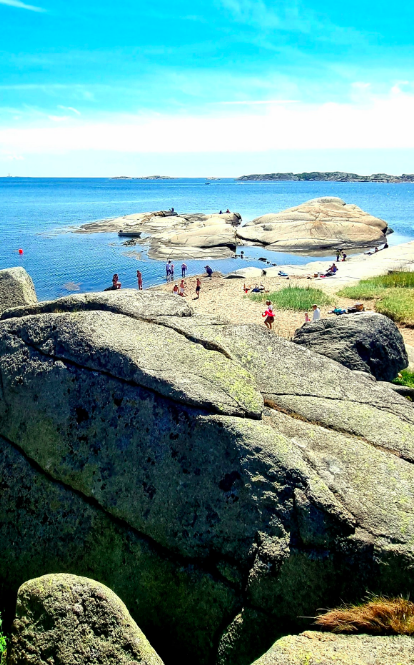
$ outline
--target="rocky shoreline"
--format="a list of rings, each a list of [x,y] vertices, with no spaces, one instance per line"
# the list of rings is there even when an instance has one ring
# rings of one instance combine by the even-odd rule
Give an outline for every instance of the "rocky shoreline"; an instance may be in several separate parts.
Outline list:
[[[354,173],[340,172],[306,172],[294,174],[293,171],[288,173],[253,174],[240,176],[236,180],[245,182],[252,181],[318,181],[341,182],[361,182],[384,183],[399,183],[414,182],[414,174],[403,174],[400,176],[390,175],[381,173],[368,176],[360,175]]]

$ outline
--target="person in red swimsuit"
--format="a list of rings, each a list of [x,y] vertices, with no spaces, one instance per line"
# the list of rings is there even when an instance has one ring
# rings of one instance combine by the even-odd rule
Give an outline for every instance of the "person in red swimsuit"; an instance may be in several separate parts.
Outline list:
[[[267,308],[265,312],[262,315],[262,317],[266,317],[264,322],[267,328],[271,330],[272,329],[272,325],[274,321],[274,316],[273,307],[271,301],[267,300],[266,303]]]

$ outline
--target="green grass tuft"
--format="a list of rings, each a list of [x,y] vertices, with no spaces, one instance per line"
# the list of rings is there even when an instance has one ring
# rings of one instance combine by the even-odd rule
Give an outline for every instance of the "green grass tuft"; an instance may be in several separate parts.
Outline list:
[[[0,615],[0,663],[5,663],[6,655],[7,643],[7,639],[3,633],[2,630],[2,622],[1,613]]]
[[[409,289],[398,288],[394,289],[387,289],[383,296],[377,301],[375,307],[376,311],[387,316],[396,322],[408,325],[414,325],[414,289]]]
[[[409,325],[414,325],[414,272],[403,272],[401,271],[379,276],[365,280],[361,280],[356,286],[345,287],[337,293],[337,296],[360,300],[376,299],[375,307],[376,311],[387,316],[398,323]]]
[[[393,272],[389,274],[383,275],[360,281],[357,285],[353,286],[345,287],[336,294],[339,296],[354,299],[372,299],[382,297],[387,289],[414,289],[414,272],[404,272]]]
[[[278,291],[262,294],[250,294],[250,298],[257,302],[264,302],[269,299],[277,308],[281,309],[301,311],[310,311],[314,302],[321,306],[334,304],[332,298],[322,291],[322,290],[310,287],[293,287],[289,286]]]
[[[397,378],[393,380],[393,383],[398,385],[407,386],[411,388],[414,388],[414,372],[410,372],[409,370],[402,370],[400,373],[402,378]]]

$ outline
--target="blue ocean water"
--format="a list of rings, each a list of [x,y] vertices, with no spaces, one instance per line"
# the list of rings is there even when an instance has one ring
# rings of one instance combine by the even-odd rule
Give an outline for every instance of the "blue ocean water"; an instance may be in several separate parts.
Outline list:
[[[228,208],[241,214],[244,222],[267,212],[276,212],[319,196],[338,196],[387,221],[396,232],[389,237],[389,244],[397,244],[414,239],[414,184],[307,182],[239,182],[232,179],[223,179],[205,184],[205,179],[178,179],[161,181],[100,179],[0,178],[0,268],[22,265],[33,278],[39,299],[55,298],[72,292],[100,290],[110,285],[112,274],[117,271],[124,287],[136,287],[136,268],[140,268],[144,277],[144,287],[163,282],[165,278],[164,263],[148,259],[142,247],[125,247],[115,233],[83,235],[70,233],[70,228],[92,221],[134,213],[174,207],[178,212],[200,212],[211,213]],[[316,258],[271,252],[255,247],[244,247],[247,258],[209,261],[214,269],[226,272],[248,265],[264,267],[258,258],[262,256],[280,265],[305,263]],[[190,275],[202,272],[205,261],[188,261]],[[23,249],[23,256],[18,254],[19,247]]]

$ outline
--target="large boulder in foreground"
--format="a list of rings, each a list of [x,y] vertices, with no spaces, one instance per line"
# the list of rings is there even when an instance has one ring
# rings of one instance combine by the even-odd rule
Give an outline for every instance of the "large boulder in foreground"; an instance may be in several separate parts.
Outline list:
[[[63,663],[67,665],[86,665],[92,662],[98,662],[102,665],[130,665],[135,662],[144,665],[162,665],[162,661],[131,617],[123,602],[108,588],[94,580],[67,574],[50,574],[27,582],[20,587],[17,599],[16,617],[13,624],[10,645],[8,649],[8,665],[43,665],[47,663]]]
[[[408,665],[414,662],[414,651],[413,638],[406,636],[379,636],[357,635],[349,636],[313,631],[306,631],[299,635],[291,635],[283,637],[274,643],[271,649],[255,662],[254,665],[372,665]]]
[[[29,305],[37,303],[37,298],[33,281],[26,271],[21,267],[0,270],[0,315],[8,308],[24,305]]]
[[[177,657],[201,665],[217,661],[222,665],[248,665],[274,642],[281,630],[308,626],[300,616],[313,616],[318,608],[358,599],[366,590],[390,594],[413,593],[414,485],[414,409],[410,403],[385,386],[255,325],[236,326],[200,316],[162,315],[164,301],[158,313],[152,303],[153,319],[139,318],[130,302],[122,312],[73,309],[20,313],[0,323],[0,475],[2,482],[0,497],[0,581],[10,594],[27,578],[57,570],[89,575],[109,586],[120,596],[165,663]],[[135,310],[146,312],[143,294]]]
[[[237,230],[237,236],[241,239],[264,245],[269,249],[280,250],[296,250],[301,251],[334,248],[347,248],[376,245],[384,241],[388,226],[386,222],[367,213],[354,204],[347,204],[341,199],[337,197],[323,197],[308,201],[298,206],[276,213],[266,214],[251,221]]]
[[[296,330],[293,340],[296,344],[303,345],[316,352],[332,359],[353,370],[363,371],[382,381],[392,381],[402,369],[406,368],[408,364],[408,358],[403,338],[394,322],[386,316],[372,312],[362,312],[349,315],[344,315],[305,324],[300,328]]]

